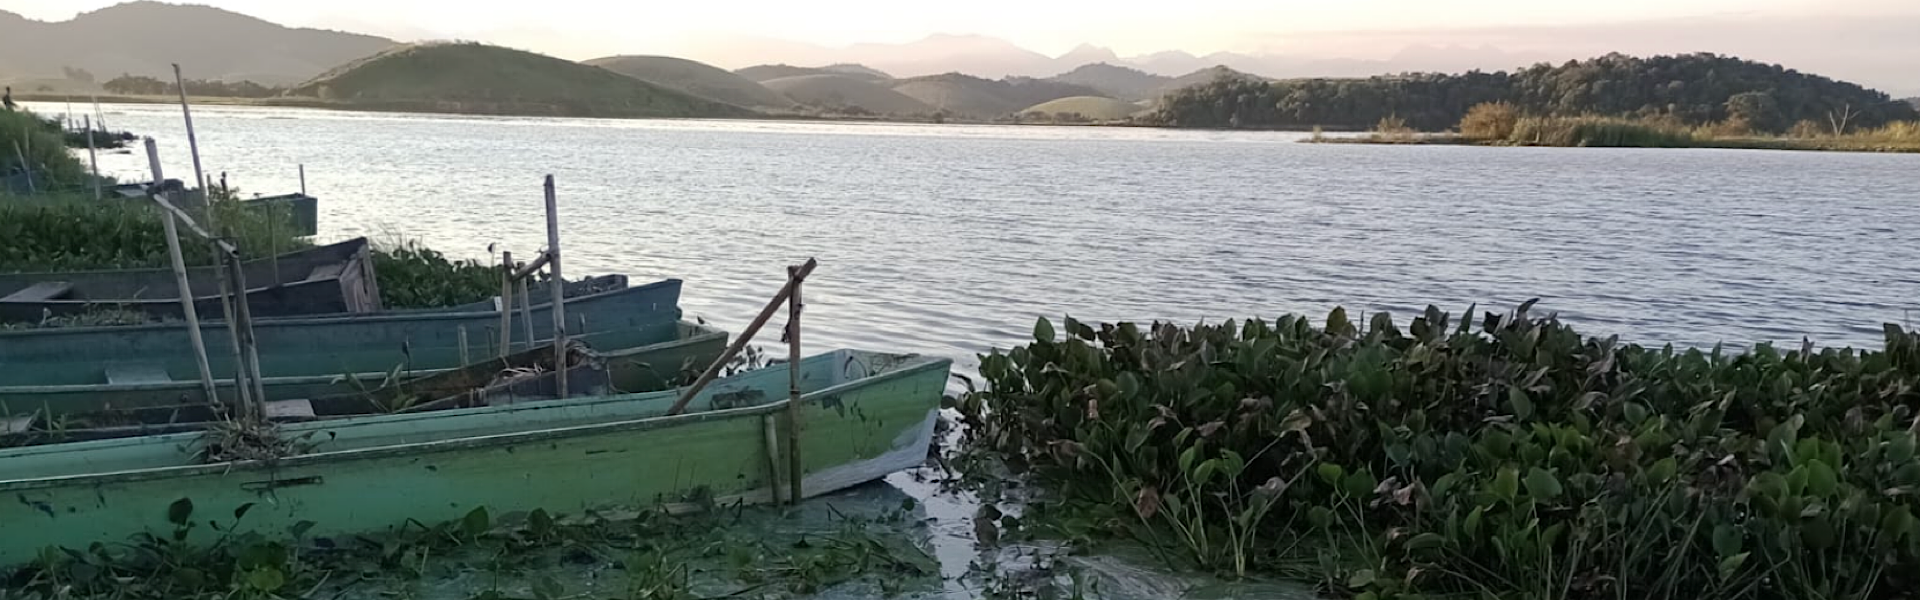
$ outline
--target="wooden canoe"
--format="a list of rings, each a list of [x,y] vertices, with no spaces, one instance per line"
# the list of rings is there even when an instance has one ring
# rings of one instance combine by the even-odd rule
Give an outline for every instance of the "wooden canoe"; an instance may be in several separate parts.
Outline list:
[[[683,415],[664,416],[677,392],[570,399],[433,413],[381,416],[284,425],[280,432],[311,447],[275,461],[197,462],[194,449],[204,433],[190,433],[0,450],[0,554],[0,565],[24,564],[46,547],[86,548],[95,542],[113,544],[139,533],[170,534],[169,508],[184,499],[192,504],[194,521],[219,521],[222,530],[282,537],[297,523],[310,522],[310,537],[343,540],[352,534],[378,533],[411,520],[427,523],[452,521],[481,506],[496,515],[522,514],[539,508],[560,516],[592,510],[691,509],[703,504],[761,503],[785,487],[788,370],[778,366],[715,381]],[[802,360],[799,436],[804,497],[823,495],[924,463],[932,442],[951,363],[945,359],[842,350]],[[207,543],[220,532],[205,526],[188,531],[189,539]],[[231,517],[250,505],[242,520]]]
[[[198,380],[98,386],[50,386],[3,388],[15,401],[0,404],[0,418],[11,423],[0,430],[0,446],[63,440],[127,436],[181,430],[183,425],[218,418],[201,399]],[[378,412],[379,407],[397,408],[487,386],[485,381],[471,382],[475,374],[491,374],[509,365],[503,359],[490,359],[455,368],[401,374],[390,371],[327,376],[269,377],[264,383],[270,415],[291,420]],[[687,371],[703,368],[718,358],[728,344],[728,333],[706,325],[681,321],[668,338],[660,328],[595,334],[576,341],[605,350],[589,349],[594,369],[570,369],[570,397],[657,391],[681,384]],[[217,381],[223,402],[234,402],[233,379]],[[523,362],[531,354],[547,362],[550,345],[514,355]]]
[[[356,239],[243,263],[250,309],[255,318],[373,312],[381,309],[378,285],[367,238]],[[48,316],[64,316],[105,309],[138,312],[157,318],[179,319],[182,315],[176,276],[171,269],[137,269],[129,270],[0,274],[0,322],[36,322]],[[195,309],[203,320],[221,319],[220,278],[214,266],[189,268],[189,285],[196,300]]]
[[[158,406],[181,402],[182,393],[198,399],[199,376],[184,323],[0,331],[0,408],[13,415],[38,411],[47,416],[96,411],[109,407]],[[288,387],[285,393],[269,393],[270,398],[318,396],[313,384],[336,390],[326,381],[351,374],[415,374],[459,367],[472,359],[499,354],[498,312],[424,312],[306,319],[263,319],[254,325],[262,374]],[[568,335],[598,348],[623,349],[673,341],[682,332],[677,304],[682,281],[670,280],[567,300]],[[235,371],[230,335],[224,323],[202,323],[212,369],[224,392],[230,392]],[[531,314],[535,339],[552,339],[551,307],[535,307]],[[515,313],[510,343],[516,348],[527,348],[523,324]],[[468,347],[462,357],[462,331]]]

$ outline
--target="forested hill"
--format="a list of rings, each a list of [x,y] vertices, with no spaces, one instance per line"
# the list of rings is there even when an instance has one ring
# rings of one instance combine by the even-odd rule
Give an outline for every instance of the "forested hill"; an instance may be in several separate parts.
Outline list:
[[[1781,131],[1804,119],[1826,125],[1833,119],[1846,118],[1853,126],[1876,126],[1888,121],[1920,118],[1915,107],[1861,86],[1773,65],[1706,53],[1643,58],[1614,54],[1557,66],[1541,64],[1515,72],[1381,76],[1363,79],[1311,79],[1268,81],[1244,78],[1224,78],[1170,92],[1150,119],[1160,124],[1185,127],[1279,128],[1296,127],[1370,128],[1387,116],[1397,116],[1416,129],[1435,131],[1455,126],[1472,105],[1505,100],[1533,115],[1670,116],[1690,125],[1720,122],[1737,112],[1760,131]]]

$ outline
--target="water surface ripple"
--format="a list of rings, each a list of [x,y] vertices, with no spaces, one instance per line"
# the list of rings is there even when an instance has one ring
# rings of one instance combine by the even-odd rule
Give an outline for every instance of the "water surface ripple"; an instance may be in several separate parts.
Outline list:
[[[756,122],[628,121],[361,114],[292,109],[201,107],[195,113],[205,164],[250,193],[297,190],[296,164],[306,164],[311,192],[322,198],[322,237],[406,235],[459,256],[483,256],[490,242],[529,255],[544,243],[539,176],[558,176],[569,273],[621,272],[639,279],[685,278],[687,312],[737,330],[778,287],[783,266],[814,255],[823,265],[807,288],[807,344],[915,351],[959,357],[1023,340],[1035,316],[1069,314],[1085,320],[1209,320],[1331,310],[1392,310],[1402,321],[1430,303],[1457,312],[1472,303],[1504,310],[1532,296],[1587,332],[1654,344],[1704,345],[1758,341],[1878,346],[1880,325],[1919,305],[1920,156],[1709,150],[1627,150],[1309,145],[1293,134],[1116,129]],[[192,173],[177,109],[110,104],[108,125],[159,137],[170,175]],[[128,177],[144,171],[143,155],[105,156],[104,169]]]

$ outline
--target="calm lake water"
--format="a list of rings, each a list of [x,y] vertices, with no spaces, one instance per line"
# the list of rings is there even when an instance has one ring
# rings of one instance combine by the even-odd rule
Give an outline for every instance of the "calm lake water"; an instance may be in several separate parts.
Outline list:
[[[738,330],[780,285],[784,266],[817,256],[823,265],[807,287],[807,344],[918,351],[959,357],[1024,340],[1036,316],[1069,314],[1083,320],[1210,320],[1347,310],[1391,310],[1401,322],[1431,303],[1456,314],[1472,304],[1503,311],[1531,297],[1588,333],[1653,344],[1742,345],[1762,340],[1879,347],[1881,325],[1920,305],[1920,246],[1911,240],[1920,218],[1920,156],[1712,150],[1633,150],[1311,145],[1288,133],[1194,132],[1141,129],[454,117],[207,106],[194,113],[205,166],[247,192],[297,191],[300,163],[321,206],[322,238],[405,235],[457,256],[485,257],[489,243],[528,256],[544,244],[540,177],[551,172],[558,181],[568,273],[618,272],[637,279],[684,278],[686,312]],[[169,176],[191,178],[192,167],[177,107],[108,105],[107,125],[158,137]],[[102,169],[130,179],[145,174],[145,157],[137,153],[106,156]]]
[[[1393,311],[1401,322],[1430,303],[1456,313],[1472,304],[1503,311],[1530,297],[1591,333],[1651,344],[1743,346],[1761,340],[1880,347],[1880,326],[1920,307],[1920,156],[1705,150],[1629,150],[1309,145],[1296,134],[1073,128],[451,117],[208,106],[195,112],[205,166],[247,192],[295,192],[301,163],[320,205],[323,240],[362,235],[413,238],[456,256],[485,257],[490,243],[529,256],[544,244],[540,177],[558,177],[568,272],[686,279],[685,311],[737,331],[780,286],[785,266],[816,256],[823,264],[807,287],[806,343],[815,350],[844,346],[948,355],[969,366],[974,353],[1023,341],[1037,316],[1070,314],[1084,320],[1215,320],[1331,310]],[[976,558],[1005,564],[1004,556],[976,555],[970,519],[975,504],[904,474],[823,502],[870,508],[894,505],[902,493],[920,500],[928,539],[948,581],[926,597],[973,598],[980,589],[958,581]],[[1298,586],[1222,592],[1150,569],[1094,557],[1077,559],[1121,591],[1102,598],[1304,597]],[[192,167],[178,110],[159,106],[108,105],[108,126],[158,137],[169,175],[190,178]],[[127,179],[144,178],[147,159],[138,153],[104,155],[103,170]]]

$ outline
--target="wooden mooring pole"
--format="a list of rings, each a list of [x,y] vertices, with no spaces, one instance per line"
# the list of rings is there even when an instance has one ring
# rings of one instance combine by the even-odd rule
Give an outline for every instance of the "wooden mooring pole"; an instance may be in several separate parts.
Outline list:
[[[551,275],[549,285],[551,292],[550,310],[553,322],[553,336],[556,390],[559,398],[568,398],[568,385],[566,364],[567,340],[564,299],[564,282],[555,186],[553,175],[547,175],[544,184],[548,242],[547,256]]]
[[[798,266],[789,266],[788,272],[791,289],[791,294],[788,300],[789,308],[788,330],[790,393],[787,409],[788,423],[787,435],[789,496],[795,504],[804,498],[803,487],[804,475],[800,448],[801,406],[802,391],[800,383],[801,343],[801,315],[803,310],[802,289],[803,279]]]
[[[725,365],[741,352],[778,309],[787,303],[798,286],[818,265],[817,260],[810,259],[796,270],[790,271],[789,279],[783,287],[730,346],[706,369],[693,385],[686,388],[666,414],[669,416],[682,414],[691,400],[716,378]]]
[[[174,273],[181,306],[206,402],[215,406],[220,404],[197,314],[194,297],[179,240],[176,212],[168,201],[156,192],[153,197],[155,201],[163,205],[163,222],[172,269]],[[150,171],[155,182],[164,181],[161,163],[157,155],[157,144],[151,137],[144,140],[149,159]]]

